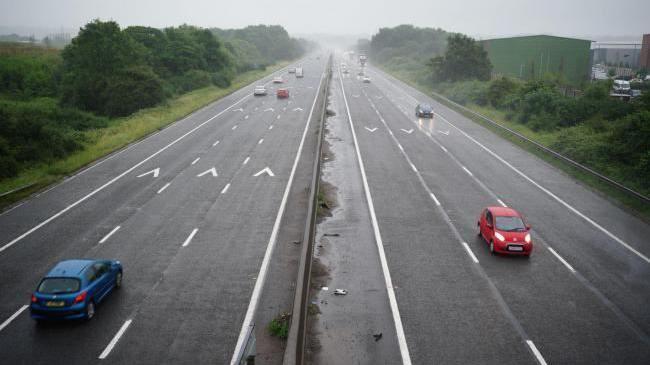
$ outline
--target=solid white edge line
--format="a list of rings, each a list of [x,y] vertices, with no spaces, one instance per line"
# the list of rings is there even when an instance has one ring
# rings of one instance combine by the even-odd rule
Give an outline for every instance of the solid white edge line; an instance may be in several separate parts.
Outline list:
[[[384,251],[383,244],[375,212],[374,206],[367,179],[351,115],[341,75],[339,79],[341,87],[350,126],[357,156],[359,169],[361,173],[363,185],[374,234],[386,287],[390,306],[395,326],[398,343],[403,364],[408,365],[412,364],[399,311],[390,273]]]
[[[468,170],[465,166],[461,166],[464,171],[471,176],[473,176],[473,175],[470,170]]]
[[[271,258],[276,242],[280,226],[297,167],[312,117],[321,86],[325,74],[324,72],[321,76],[315,97],[310,112],[308,116],[298,149],[281,202],[272,230],[263,259],[251,297],[244,319],[233,355],[230,364],[236,365],[237,361],[236,357],[243,347],[247,331],[251,324],[256,310],[259,303],[260,296],[264,286]],[[272,129],[271,125],[268,129]]]
[[[496,158],[512,170],[538,188],[572,212],[582,218],[593,226],[612,239],[648,263],[650,263],[650,258],[649,258],[606,229],[560,198],[552,192],[545,188],[491,150],[479,142],[460,128],[450,122],[443,116],[438,113],[434,113],[436,115],[452,127],[457,130],[466,137]],[[400,89],[382,75],[377,74],[395,88]],[[403,92],[415,102],[419,101],[407,92]]]
[[[221,194],[225,194],[229,188],[230,187],[230,183],[228,183],[228,185],[227,183],[223,189],[222,188]]]
[[[193,165],[197,163],[200,159],[200,157],[198,157],[193,161],[192,161],[191,165]]]
[[[128,328],[132,322],[132,319],[128,319],[121,327],[113,338],[109,343],[104,350],[99,356],[98,358],[101,360],[105,359],[110,353]]]
[[[498,203],[503,207],[507,207],[507,206],[502,200],[498,199],[497,198]]]
[[[17,310],[17,311],[1,324],[0,325],[0,331],[1,331],[5,328],[16,318],[24,311],[30,307],[27,305],[23,305],[22,307]]]
[[[463,241],[462,244],[467,252],[468,254],[474,262],[478,264],[480,262],[472,251],[467,243]]]
[[[99,243],[101,244],[103,243],[111,237],[115,232],[121,228],[122,227],[118,225],[100,240]]]
[[[48,218],[24,233],[14,239],[0,248],[0,253],[47,224],[54,220],[104,189],[158,155],[174,145],[186,137],[205,125],[223,114],[239,103],[250,97],[248,94],[205,121],[190,130],[141,161],[86,195]]]
[[[414,172],[418,172],[418,171],[414,164],[410,163],[410,167],[412,168]]]
[[[191,241],[195,235],[198,231],[198,228],[194,228],[193,230],[183,243],[182,246],[182,247],[186,247]]]
[[[441,204],[434,194],[432,193],[430,193],[431,198],[433,199],[437,206],[440,206]]]
[[[545,360],[533,342],[534,341],[528,340],[526,340],[526,342],[530,348],[533,353],[540,364],[541,365],[547,365],[546,361]]]
[[[574,273],[577,271],[563,258],[551,247],[547,245],[548,250],[563,264],[573,273]]]
[[[162,193],[166,188],[170,186],[171,183],[166,183],[163,187],[158,190],[157,193],[158,194]]]
[[[246,158],[243,163],[243,165],[245,165],[249,162],[250,158],[249,156],[247,157]]]

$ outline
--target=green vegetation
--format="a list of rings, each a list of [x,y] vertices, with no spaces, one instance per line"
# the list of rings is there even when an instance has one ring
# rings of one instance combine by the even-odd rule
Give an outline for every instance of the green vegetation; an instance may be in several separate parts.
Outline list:
[[[474,72],[464,72],[461,67],[454,77],[444,77],[440,63],[446,59],[473,59],[479,52],[473,47],[449,48],[445,56],[431,54],[437,61],[420,64],[420,71],[412,72],[408,63],[401,69],[399,58],[385,60],[371,59],[375,64],[428,94],[434,91],[491,119],[516,131],[645,195],[650,195],[650,92],[628,103],[609,98],[611,83],[607,81],[595,82],[586,86],[577,96],[566,96],[567,85],[561,78],[548,73],[543,79],[526,81],[504,77],[488,81]],[[487,124],[474,114],[462,112],[469,117],[552,163],[582,181],[633,208],[650,218],[650,207],[586,173],[557,160],[501,130]],[[452,44],[457,36],[450,36],[447,41]],[[451,107],[455,107],[434,95],[437,99]],[[449,51],[457,53],[451,56]],[[389,42],[387,48],[392,48]]]
[[[269,333],[273,336],[284,340],[288,338],[289,324],[291,315],[288,313],[282,313],[275,318],[271,320],[268,326]]]
[[[489,80],[492,67],[487,57],[487,53],[478,42],[471,38],[461,34],[453,34],[447,40],[447,48],[445,54],[431,59],[430,63],[435,81],[447,81],[452,82],[470,79],[485,80]]]
[[[303,52],[303,43],[293,39],[280,27],[257,26],[245,33],[263,37],[266,45],[287,44],[291,47],[268,53],[255,42],[244,43],[234,36],[224,41],[212,31],[186,25],[164,29],[136,26],[121,29],[117,23],[96,20],[87,24],[63,51],[34,44],[16,43],[0,43],[0,194],[27,185],[31,188],[1,199],[5,204],[47,185],[83,166],[190,113],[194,110],[268,73],[265,67],[283,65]],[[254,57],[264,55],[262,64]],[[224,32],[237,34],[237,30]]]

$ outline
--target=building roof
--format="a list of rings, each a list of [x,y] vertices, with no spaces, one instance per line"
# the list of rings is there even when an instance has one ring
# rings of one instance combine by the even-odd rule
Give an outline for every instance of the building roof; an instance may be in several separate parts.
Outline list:
[[[578,40],[588,42],[595,42],[591,40],[582,39],[578,38],[564,37],[549,35],[539,34],[541,35],[531,35],[517,36],[507,37],[495,38],[480,40],[483,41],[503,40],[507,39],[526,38],[542,37],[553,38],[561,39],[574,40]]]

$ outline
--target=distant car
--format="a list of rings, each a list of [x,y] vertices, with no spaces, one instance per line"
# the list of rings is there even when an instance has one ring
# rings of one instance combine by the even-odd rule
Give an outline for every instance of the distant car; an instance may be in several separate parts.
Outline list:
[[[488,244],[491,253],[500,253],[516,255],[530,256],[533,249],[533,244],[530,233],[530,225],[526,224],[521,214],[512,208],[496,206],[484,208],[478,220],[478,235],[484,239]]]
[[[67,260],[58,263],[40,282],[31,297],[30,312],[32,318],[38,321],[52,319],[66,320],[71,319],[91,319],[95,314],[95,307],[102,301],[114,290],[121,288],[123,271],[122,264],[116,260]]]
[[[255,86],[253,94],[256,96],[263,96],[267,95],[267,91],[266,87],[262,85]]]
[[[285,88],[279,88],[278,90],[277,88],[276,94],[277,98],[289,98],[289,90]]]
[[[297,78],[303,78],[304,76],[303,68],[302,67],[298,67],[297,69],[296,67],[296,70],[295,74]]]
[[[371,82],[371,78],[367,76],[364,76],[363,78],[363,82],[365,83],[369,83]]]
[[[281,78],[283,77],[278,76],[273,78],[273,83],[282,83],[285,81]]]
[[[630,93],[631,88],[630,86],[630,82],[625,80],[614,80],[613,87],[612,85],[612,90],[614,94],[624,94],[629,95]]]
[[[293,74],[291,73],[296,73],[296,69],[295,67],[292,67],[288,68],[288,73]]]
[[[417,105],[415,110],[415,114],[417,118],[433,118],[434,116],[433,108],[428,104],[427,104],[422,103]]]

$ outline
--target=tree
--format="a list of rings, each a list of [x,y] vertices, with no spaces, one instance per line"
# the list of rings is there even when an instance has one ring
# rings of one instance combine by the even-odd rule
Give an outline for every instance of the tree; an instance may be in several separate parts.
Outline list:
[[[429,64],[433,71],[434,77],[437,81],[448,81],[453,82],[457,81],[474,79],[481,80],[489,80],[492,66],[487,56],[487,53],[479,43],[472,38],[461,34],[454,34],[447,39],[448,43],[445,55],[432,58]]]

